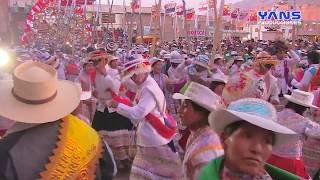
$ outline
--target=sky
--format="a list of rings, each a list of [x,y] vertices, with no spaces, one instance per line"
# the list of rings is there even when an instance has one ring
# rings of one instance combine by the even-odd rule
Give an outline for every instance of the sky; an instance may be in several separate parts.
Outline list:
[[[205,1],[207,0],[186,0],[186,4],[187,8],[189,8],[194,7],[194,8],[198,7],[200,3]],[[155,5],[155,0],[141,0],[142,6],[144,6],[151,7],[154,3]],[[182,4],[182,1],[180,0],[162,0],[162,4],[164,4],[168,2],[176,2],[178,4]],[[114,4],[122,5],[124,0],[114,0]],[[242,0],[225,0],[225,3],[233,3],[241,1]],[[101,0],[101,3],[107,4],[108,0]],[[131,0],[125,0],[126,4],[130,5]],[[96,2],[99,2],[99,0],[96,0]],[[219,3],[221,2],[218,0],[218,4]],[[112,2],[112,0],[110,0],[108,1]]]

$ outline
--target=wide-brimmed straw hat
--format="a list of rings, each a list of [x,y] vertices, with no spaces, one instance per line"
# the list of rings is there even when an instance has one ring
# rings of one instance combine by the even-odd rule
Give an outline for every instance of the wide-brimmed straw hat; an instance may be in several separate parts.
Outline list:
[[[264,51],[263,51],[259,53],[256,58],[254,62],[256,63],[254,64],[260,64],[264,65],[269,64],[275,65],[279,64],[279,61],[275,59],[268,53]]]
[[[126,81],[129,78],[135,74],[139,74],[148,73],[152,70],[150,62],[149,62],[144,59],[138,59],[124,66],[126,67],[121,71],[121,79],[122,81]]]
[[[182,55],[176,51],[172,51],[174,52],[171,52],[171,56],[170,61],[171,63],[175,63],[179,64],[185,61],[184,60],[184,59]]]
[[[297,89],[293,90],[291,95],[284,95],[285,98],[289,101],[302,106],[307,107],[318,108],[318,107],[313,105],[314,95],[313,93],[309,92],[302,91]]]
[[[211,112],[222,108],[223,107],[221,98],[212,91],[207,87],[198,83],[194,82],[190,82],[190,83],[185,90],[186,91],[182,94],[183,93],[177,93],[173,94],[173,99],[185,100],[186,99],[190,100],[194,102],[200,106],[206,109]]]
[[[149,61],[151,65],[152,67],[154,63],[159,62],[164,62],[164,60],[156,57],[153,57],[149,59]]]
[[[222,73],[216,73],[211,76],[211,81],[214,82],[221,82],[226,84],[228,81],[228,76],[227,76]]]
[[[0,92],[1,93],[0,100],[1,107],[0,110],[0,116],[4,117],[11,120],[27,123],[44,123],[56,121],[70,114],[78,105],[80,101],[80,90],[76,84],[69,81],[61,81],[57,79],[57,71],[52,67],[43,63],[30,61],[20,65],[14,70],[13,77],[13,81],[1,81]]]
[[[263,100],[254,98],[244,98],[231,103],[226,110],[220,110],[216,112],[209,115],[209,123],[212,128],[219,134],[223,132],[227,126],[235,122],[240,121],[245,121],[249,123],[267,130],[275,132],[276,137],[275,146],[283,144],[288,143],[289,140],[293,140],[296,133],[288,128],[277,123],[277,119],[276,110],[273,105]]]

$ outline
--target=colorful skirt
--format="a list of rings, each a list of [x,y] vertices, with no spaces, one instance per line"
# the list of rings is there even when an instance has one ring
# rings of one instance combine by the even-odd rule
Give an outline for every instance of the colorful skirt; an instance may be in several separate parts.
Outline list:
[[[96,111],[92,124],[92,126],[95,130],[99,131],[99,133],[108,144],[110,147],[114,155],[116,161],[129,160],[134,158],[134,154],[132,148],[134,149],[134,145],[132,143],[132,136],[134,132],[133,129],[133,125],[129,119],[115,112],[111,113],[108,112],[107,107],[104,112]]]
[[[286,158],[274,155],[271,155],[271,156],[267,162],[277,167],[287,171],[289,172],[305,179],[310,179],[310,177],[305,167],[303,160],[292,159],[290,158]]]
[[[320,140],[313,138],[309,138],[304,142],[303,151],[303,159],[305,163],[305,165],[310,175],[313,177],[317,172],[320,168]]]
[[[172,151],[172,149],[167,145],[163,145],[156,147],[147,147],[137,146],[137,152],[135,157],[133,163],[130,175],[130,180],[162,180],[169,179],[171,180],[182,179],[181,161],[178,154]]]

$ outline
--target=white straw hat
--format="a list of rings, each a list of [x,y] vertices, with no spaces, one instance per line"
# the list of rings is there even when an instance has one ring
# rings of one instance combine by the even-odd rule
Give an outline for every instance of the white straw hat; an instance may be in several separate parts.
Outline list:
[[[211,81],[216,82],[221,82],[226,84],[228,81],[228,76],[227,76],[222,73],[216,73],[211,76]]]
[[[314,96],[315,95],[310,92],[307,92],[296,89],[294,90],[293,90],[291,95],[284,95],[285,98],[289,101],[302,106],[307,107],[318,108],[318,107],[313,105]]]
[[[273,105],[263,100],[254,98],[244,98],[231,103],[226,110],[221,110],[216,112],[209,115],[209,122],[211,127],[219,134],[221,134],[227,126],[235,122],[240,121],[245,121],[249,123],[267,130],[273,131],[276,135],[276,139],[275,146],[287,143],[290,140],[294,140],[296,133],[288,128],[277,123],[277,119],[276,110]]]
[[[80,101],[80,90],[76,84],[69,81],[58,81],[57,76],[57,71],[52,67],[46,64],[39,62],[27,62],[20,65],[14,70],[13,77],[13,81],[0,81],[1,85],[0,86],[0,104],[2,104],[0,111],[0,115],[8,119],[20,122],[29,123],[43,123],[56,121],[70,114],[78,105]]]
[[[173,94],[173,99],[179,99],[181,100],[188,99],[194,102],[200,106],[210,111],[210,112],[215,111],[222,108],[223,107],[221,98],[212,91],[207,87],[198,83],[194,82],[190,82],[185,91],[183,94],[179,93],[177,93]]]

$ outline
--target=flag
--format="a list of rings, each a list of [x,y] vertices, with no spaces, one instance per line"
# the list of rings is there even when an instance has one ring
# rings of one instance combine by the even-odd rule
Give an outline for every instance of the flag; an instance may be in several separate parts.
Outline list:
[[[208,0],[208,5],[210,9],[214,8],[215,2],[215,0]]]
[[[237,7],[231,14],[231,18],[236,19],[238,18],[240,11],[239,7],[238,9]]]
[[[176,7],[176,15],[183,15],[183,6],[181,5],[177,6]]]
[[[257,12],[256,11],[252,11],[250,14],[249,18],[249,22],[257,22],[258,20]]]
[[[132,0],[131,5],[131,7],[134,13],[137,9],[139,9],[140,8],[141,0]]]
[[[208,3],[200,3],[199,6],[198,11],[200,12],[204,12],[208,10]]]
[[[248,16],[248,12],[243,11],[239,13],[239,20],[246,20],[246,19]]]
[[[193,9],[192,7],[191,9],[186,10],[186,18],[185,16],[186,20],[191,20],[193,17],[195,13],[194,7]]]
[[[61,6],[70,6],[72,5],[72,1],[65,0],[61,0],[61,3],[59,0],[59,2]],[[78,6],[85,5],[86,1],[86,0],[76,0],[76,6]],[[93,3],[97,0],[87,0],[87,6],[88,5],[93,5]]]
[[[223,16],[230,16],[231,14],[231,10],[229,6],[228,5],[224,5],[223,14]]]
[[[176,9],[176,3],[169,3],[164,5],[166,15],[167,14],[175,13]]]

